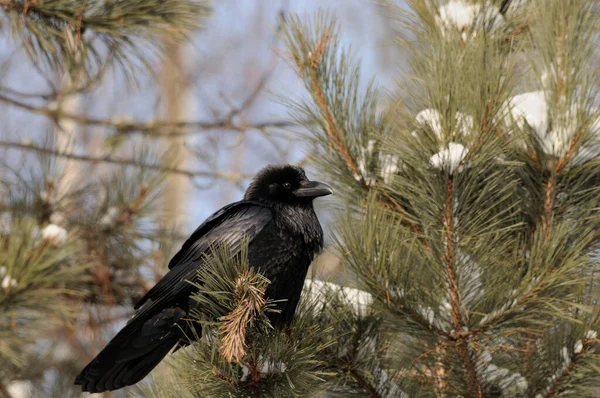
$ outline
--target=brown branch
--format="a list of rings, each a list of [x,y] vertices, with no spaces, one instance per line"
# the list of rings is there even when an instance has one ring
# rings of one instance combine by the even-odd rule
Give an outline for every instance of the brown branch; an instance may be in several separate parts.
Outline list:
[[[581,137],[580,133],[576,132],[565,155],[561,158],[556,167],[556,173],[559,174],[570,158],[574,152],[575,147],[579,141]]]
[[[331,145],[335,146],[348,166],[355,175],[359,175],[357,167],[352,157],[343,142],[334,116],[329,108],[323,88],[320,84],[319,77],[319,67],[330,43],[332,38],[332,29],[331,25],[323,34],[320,39],[310,57],[310,61],[308,64],[299,58],[295,59],[299,72],[299,76],[304,76],[303,68],[310,68],[309,81],[313,96],[323,115],[324,119],[326,132]]]
[[[187,129],[194,129],[198,132],[204,130],[210,130],[219,129],[242,132],[252,129],[263,130],[269,128],[284,128],[297,126],[297,123],[284,120],[267,121],[255,123],[234,123],[232,119],[242,110],[240,109],[230,113],[227,118],[221,120],[211,121],[187,121],[167,122],[161,121],[131,122],[88,117],[83,115],[67,113],[58,108],[54,109],[46,107],[37,106],[0,94],[0,100],[10,105],[18,107],[29,111],[35,113],[43,115],[55,121],[62,119],[70,120],[76,123],[85,125],[112,128],[118,131],[119,134],[128,134],[141,133],[151,136],[159,137],[164,136],[175,137],[193,135],[192,131],[180,131]]]
[[[134,216],[139,210],[143,204],[147,196],[148,192],[147,187],[142,187],[139,192],[138,196],[133,204],[123,209],[121,209],[120,213],[117,218],[116,223],[121,224],[128,223],[132,221]]]
[[[461,330],[463,326],[463,321],[461,313],[460,296],[457,280],[457,278],[454,272],[454,261],[455,253],[453,227],[453,218],[452,214],[453,202],[453,180],[450,175],[447,182],[447,189],[445,215],[446,233],[445,244],[446,242],[446,251],[445,256],[446,268],[449,281],[449,293],[453,322],[455,330]]]
[[[446,206],[445,211],[446,237],[445,241],[446,245],[445,259],[449,283],[449,292],[453,324],[455,332],[459,332],[463,331],[464,323],[461,312],[461,301],[457,278],[454,272],[455,250],[453,228],[453,217],[452,213],[453,205],[453,180],[450,175],[447,182]],[[468,342],[463,335],[457,333],[457,348],[467,374],[470,396],[474,397],[483,398],[483,391],[476,372],[475,365],[470,355],[468,348]],[[468,316],[465,308],[465,315]]]
[[[550,226],[553,214],[555,183],[556,185],[556,179],[560,174],[562,170],[574,152],[575,148],[581,137],[580,133],[576,132],[565,155],[559,160],[555,168],[555,174],[549,177],[545,187],[545,193],[544,206],[542,218],[542,226],[546,228],[546,232],[550,234]]]
[[[371,385],[365,377],[356,369],[351,366],[351,362],[347,366],[348,370],[352,376],[364,390],[368,393],[371,398],[380,398],[380,394],[377,391],[375,387]],[[361,339],[354,339],[353,346],[353,352],[352,356],[353,360],[356,360]]]
[[[474,362],[473,361],[468,350],[468,342],[462,339],[458,343],[458,351],[466,370],[468,379],[468,385],[469,391],[470,396],[474,397],[483,398],[483,391],[480,382],[479,382]]]
[[[333,114],[330,110],[323,88],[320,83],[319,76],[319,67],[333,37],[333,24],[330,24],[320,38],[313,51],[309,53],[309,62],[305,62],[301,57],[297,57],[291,56],[298,69],[298,75],[304,78],[308,77],[309,88],[312,93],[314,99],[322,113],[330,148],[335,147],[340,155],[344,160],[346,164],[355,176],[360,176],[357,165],[345,145]],[[421,232],[419,225],[409,220],[410,216],[404,207],[398,203],[395,199],[385,192],[381,192],[383,197],[382,202],[389,208],[393,207],[404,215],[404,220],[415,233]],[[429,248],[428,243],[423,240],[420,240],[425,248]],[[365,184],[366,189],[370,188],[368,184]],[[304,69],[308,69],[310,73],[306,73]],[[301,36],[303,32],[299,30]]]
[[[108,156],[92,156],[65,152],[55,149],[23,143],[20,143],[0,140],[0,147],[16,148],[21,150],[34,152],[51,155],[72,160],[93,163],[100,163],[139,167],[166,173],[186,176],[191,179],[200,177],[215,178],[219,178],[235,182],[252,176],[246,175],[240,175],[224,171],[213,171],[191,170],[153,164],[145,164],[132,159]]]
[[[542,226],[549,234],[549,230],[552,219],[552,210],[554,203],[554,194],[555,176],[549,176],[548,180],[546,183],[544,193],[544,205],[542,217]]]

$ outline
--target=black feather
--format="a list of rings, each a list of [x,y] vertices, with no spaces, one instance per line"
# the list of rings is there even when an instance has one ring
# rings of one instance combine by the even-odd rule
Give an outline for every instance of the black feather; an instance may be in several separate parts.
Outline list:
[[[169,272],[135,305],[136,312],[129,322],[83,370],[76,378],[75,384],[81,385],[83,391],[100,392],[122,388],[140,381],[163,359],[173,347],[179,348],[187,344],[186,336],[190,336],[190,325],[182,319],[188,315],[190,296],[196,291],[188,281],[195,279],[198,270],[213,247],[223,244],[231,251],[232,256],[238,255],[243,241],[248,241],[248,261],[271,281],[265,294],[269,299],[282,300],[278,305],[280,312],[269,314],[273,326],[289,324],[293,318],[308,268],[315,254],[323,246],[323,233],[312,205],[313,197],[294,193],[308,181],[303,169],[283,164],[283,166],[269,166],[261,171],[251,183],[242,201],[230,204],[215,213],[196,229],[169,263]],[[191,326],[198,336],[202,331],[196,326]],[[324,195],[331,192],[326,190],[317,195]]]

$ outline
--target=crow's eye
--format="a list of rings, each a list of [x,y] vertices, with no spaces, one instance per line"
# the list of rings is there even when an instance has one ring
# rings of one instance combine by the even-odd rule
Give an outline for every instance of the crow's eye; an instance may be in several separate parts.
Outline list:
[[[292,186],[291,185],[289,182],[285,182],[284,184],[283,182],[283,187],[286,189],[291,189]]]

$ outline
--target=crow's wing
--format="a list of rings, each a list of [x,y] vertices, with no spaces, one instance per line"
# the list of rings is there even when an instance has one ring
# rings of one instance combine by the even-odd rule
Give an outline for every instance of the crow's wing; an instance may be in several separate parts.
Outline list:
[[[187,298],[194,288],[187,281],[193,279],[205,256],[212,247],[223,244],[234,254],[239,252],[242,243],[245,239],[250,241],[271,221],[273,216],[271,210],[258,203],[249,201],[239,201],[226,206],[212,215],[201,225],[196,229],[180,250],[172,259],[169,264],[170,271],[136,304],[135,309],[141,308],[141,312],[146,312],[160,303],[173,303]]]

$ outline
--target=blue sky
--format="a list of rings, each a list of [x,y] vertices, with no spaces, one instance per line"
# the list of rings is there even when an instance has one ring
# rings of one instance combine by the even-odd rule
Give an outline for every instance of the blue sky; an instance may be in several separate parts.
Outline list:
[[[393,85],[393,75],[400,60],[393,58],[397,54],[380,6],[373,2],[362,0],[327,1],[309,0],[300,1],[278,0],[261,1],[253,0],[222,0],[213,2],[214,13],[205,23],[205,29],[195,35],[187,46],[185,68],[195,77],[191,79],[188,101],[189,120],[210,120],[215,118],[214,112],[240,103],[257,84],[265,70],[275,69],[264,91],[242,118],[248,122],[287,118],[287,110],[275,97],[298,98],[306,93],[294,73],[273,51],[273,47],[282,48],[281,43],[273,41],[273,34],[279,10],[309,16],[320,10],[328,10],[338,18],[341,28],[341,43],[350,46],[361,61],[363,83],[375,76],[375,81],[389,91]],[[128,88],[119,73],[108,75],[99,88],[81,98],[81,105],[87,115],[101,117],[130,117],[141,121],[156,117],[158,88],[155,81],[148,75],[139,76],[139,87],[134,90]],[[246,173],[253,173],[267,164],[282,162],[282,157],[272,155],[274,147],[258,131],[248,131],[245,135],[245,144],[230,150],[222,150],[223,145],[232,145],[238,137],[232,132],[217,134],[197,134],[185,141],[192,147],[209,148],[211,165],[223,169],[238,168]],[[18,38],[0,37],[0,59],[8,60],[0,72],[3,84],[17,90],[28,93],[49,91],[45,81],[30,64],[20,47]],[[241,198],[242,190],[227,183],[216,183],[209,189],[193,189],[183,212],[190,214],[182,231],[191,231],[207,216],[226,203]],[[3,122],[0,137],[21,141],[28,136],[41,143],[52,132],[52,125],[47,119],[13,107],[2,106],[0,112]],[[273,140],[288,151],[288,160],[295,161],[302,157],[303,148],[299,142],[287,143],[282,140]],[[79,128],[76,135],[80,141],[80,151],[84,152],[89,143],[82,142],[96,136],[99,131],[94,128]],[[206,169],[207,165],[196,159],[191,159],[190,168]],[[34,104],[44,105],[43,101],[32,100]]]

